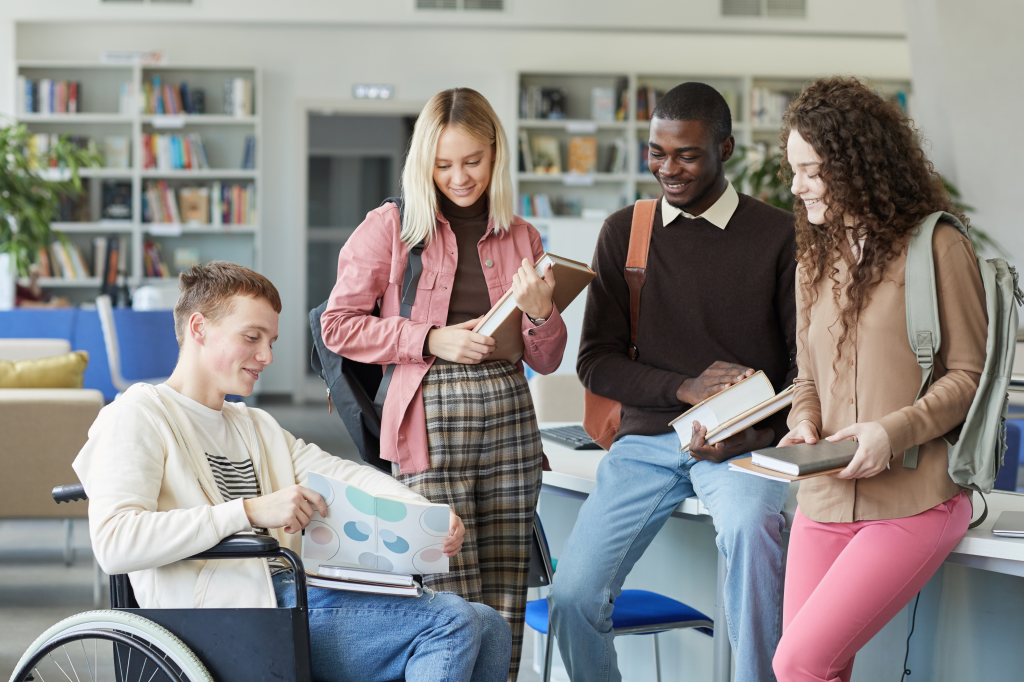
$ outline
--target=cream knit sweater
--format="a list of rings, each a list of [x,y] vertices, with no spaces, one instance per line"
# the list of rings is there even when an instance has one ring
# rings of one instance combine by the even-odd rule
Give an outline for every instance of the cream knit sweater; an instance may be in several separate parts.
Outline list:
[[[109,574],[128,573],[139,605],[144,608],[274,608],[276,601],[266,560],[182,561],[188,557],[206,550],[232,534],[253,532],[240,499],[224,502],[187,416],[173,402],[163,400],[153,385],[137,384],[101,411],[89,432],[89,440],[72,464],[89,497],[90,536],[98,564]],[[311,471],[343,480],[374,494],[388,494],[424,504],[427,500],[375,469],[335,457],[290,435],[266,412],[237,403],[224,403],[224,412],[242,434],[248,434],[248,450],[264,495],[298,483],[304,485]],[[270,530],[283,546],[301,552],[301,535]]]

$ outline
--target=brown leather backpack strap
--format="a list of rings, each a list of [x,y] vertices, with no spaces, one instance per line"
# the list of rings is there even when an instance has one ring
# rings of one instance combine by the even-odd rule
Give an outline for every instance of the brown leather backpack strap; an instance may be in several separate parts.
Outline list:
[[[629,245],[624,275],[630,291],[630,338],[629,357],[634,360],[638,359],[637,334],[638,330],[641,292],[646,278],[646,267],[654,218],[658,200],[636,200],[632,221]]]

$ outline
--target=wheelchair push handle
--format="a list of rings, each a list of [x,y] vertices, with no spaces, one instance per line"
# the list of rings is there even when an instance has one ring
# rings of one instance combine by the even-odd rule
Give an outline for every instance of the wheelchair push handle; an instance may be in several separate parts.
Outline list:
[[[51,494],[57,504],[64,502],[70,502],[88,499],[82,484],[67,485],[57,486],[52,489]]]

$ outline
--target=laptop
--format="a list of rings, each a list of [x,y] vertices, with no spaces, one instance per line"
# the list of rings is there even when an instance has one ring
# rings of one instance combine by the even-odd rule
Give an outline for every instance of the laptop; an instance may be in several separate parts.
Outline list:
[[[1020,537],[1024,538],[1024,511],[1005,511],[1001,513],[993,527],[993,534],[1006,537]]]

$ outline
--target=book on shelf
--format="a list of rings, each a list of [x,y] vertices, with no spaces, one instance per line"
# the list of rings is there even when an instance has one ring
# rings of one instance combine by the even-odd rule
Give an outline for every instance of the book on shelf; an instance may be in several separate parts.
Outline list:
[[[111,235],[107,240],[105,263],[102,271],[101,286],[101,293],[109,295],[113,298],[117,297],[119,292],[117,284],[118,270],[126,265],[127,259],[121,259],[121,240],[119,236],[115,235]]]
[[[533,165],[533,172],[539,174],[561,174],[561,158],[559,142],[556,137],[546,136],[535,136],[530,139],[530,146]]]
[[[160,115],[201,114],[205,113],[205,99],[202,88],[190,87],[187,82],[183,80],[179,85],[163,82],[160,76],[153,76],[152,80],[143,84],[141,103],[140,108],[142,113]]]
[[[567,95],[564,89],[555,87],[529,86],[522,86],[520,93],[520,119],[553,119],[558,120],[566,118],[567,104]]]
[[[101,187],[101,216],[102,220],[121,221],[130,221],[132,217],[132,181],[104,180]]]
[[[105,268],[109,238],[101,236],[97,236],[92,239],[93,253],[93,258],[92,260],[93,266],[92,270],[95,277],[102,277]]]
[[[325,518],[315,510],[302,536],[302,561],[306,572],[322,577],[321,565],[361,570],[369,569],[396,574],[420,575],[449,572],[449,562],[443,551],[443,544],[450,532],[450,506],[441,504],[420,503],[385,495],[373,495],[350,483],[316,473],[309,473],[307,486],[321,495],[329,508]]]
[[[130,168],[130,138],[127,136],[106,136],[104,139],[103,148],[104,164],[106,168],[114,168],[125,169]]]
[[[77,81],[55,81],[51,79],[41,79],[35,80],[22,76],[18,76],[16,88],[16,113],[21,114],[41,113],[46,114],[75,114],[81,112],[81,83]]]
[[[46,247],[43,246],[39,248],[36,259],[36,263],[38,275],[43,278],[49,278],[54,276],[49,254]]]
[[[624,121],[628,118],[629,106],[629,95],[628,78],[622,77],[617,81],[616,90],[616,94],[617,108],[615,114],[615,120],[620,121]]]
[[[597,141],[595,137],[573,137],[569,139],[568,152],[568,172],[580,174],[593,174],[597,167]]]
[[[678,417],[670,422],[677,433],[684,451],[688,451],[692,433],[692,426],[695,421],[708,430],[704,438],[708,444],[715,444],[759,422],[791,404],[793,396],[793,385],[777,394],[764,372],[759,370],[750,376],[736,383],[695,405]]]
[[[196,133],[182,134],[143,134],[143,169],[173,170],[196,170],[209,168],[205,145],[200,134]]]
[[[772,91],[766,88],[753,88],[750,95],[751,101],[751,122],[757,125],[775,126],[780,125],[783,116],[789,104],[790,94]]]
[[[55,239],[51,244],[50,250],[53,255],[50,265],[54,276],[67,280],[79,280],[86,279],[91,276],[84,259],[76,244],[70,241],[64,242]]]
[[[649,144],[646,142],[638,142],[638,172],[642,175],[649,172]]]
[[[652,86],[644,85],[639,85],[637,91],[637,120],[642,121],[646,121],[650,120],[658,101],[664,96],[665,92]]]
[[[615,121],[616,106],[616,92],[615,88],[603,87],[594,87],[591,91],[591,119],[597,122],[611,122]]]
[[[195,248],[189,248],[175,248],[173,254],[173,264],[175,268],[180,271],[200,264],[199,251]]]
[[[180,223],[176,190],[165,181],[161,180],[154,182],[146,182],[143,194],[143,212],[144,220],[149,223]]]
[[[246,135],[241,169],[255,169],[256,165],[256,137],[253,135]],[[204,153],[204,160],[205,158],[205,151]]]
[[[251,80],[239,77],[225,81],[223,85],[224,109],[225,114],[238,117],[251,115],[253,111],[253,86]]]
[[[523,313],[517,306],[511,287],[494,305],[475,327],[473,331],[483,335],[492,337],[497,345],[487,360],[507,360],[514,363],[521,359],[524,353],[524,345],[522,327]],[[538,276],[543,277],[550,265],[554,274],[555,284],[552,301],[560,313],[586,288],[595,276],[594,272],[585,264],[545,252],[538,260],[534,267]]]
[[[521,162],[521,170],[524,172],[533,172],[534,167],[531,153],[529,133],[525,130],[519,130],[519,146]]]
[[[608,173],[626,173],[628,166],[628,157],[626,143],[626,139],[618,138],[612,143],[606,166],[603,170]]]
[[[183,222],[187,224],[200,225],[210,224],[210,189],[206,187],[182,187],[179,192],[180,214]]]
[[[64,194],[58,195],[58,203],[57,220],[60,222],[89,222],[89,197],[86,191],[81,192],[71,192]]]
[[[162,254],[162,249],[159,243],[147,240],[143,246],[143,253],[145,276],[152,278],[170,278],[172,275],[169,267],[165,259]]]

